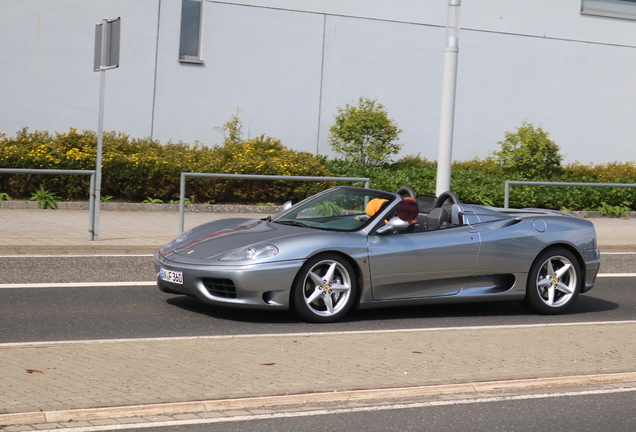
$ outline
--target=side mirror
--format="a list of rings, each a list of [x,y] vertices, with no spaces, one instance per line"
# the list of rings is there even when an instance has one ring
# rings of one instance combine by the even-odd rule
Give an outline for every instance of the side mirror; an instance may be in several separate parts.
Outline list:
[[[377,229],[376,232],[377,234],[396,232],[406,229],[409,225],[408,221],[404,221],[397,217],[393,217],[383,226]]]
[[[286,202],[283,205],[283,211],[288,209],[292,207],[293,205],[292,201],[290,200]]]

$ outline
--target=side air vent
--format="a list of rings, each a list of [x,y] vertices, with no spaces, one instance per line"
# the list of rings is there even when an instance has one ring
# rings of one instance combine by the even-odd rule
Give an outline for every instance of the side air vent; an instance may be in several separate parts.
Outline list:
[[[208,292],[212,295],[218,297],[236,299],[236,290],[233,281],[228,279],[207,278],[202,280],[203,284]]]

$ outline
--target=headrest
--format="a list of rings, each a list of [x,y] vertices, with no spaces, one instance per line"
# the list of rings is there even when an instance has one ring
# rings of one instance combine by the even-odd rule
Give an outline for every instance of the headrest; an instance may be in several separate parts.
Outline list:
[[[437,230],[444,222],[448,222],[449,218],[448,213],[445,209],[439,207],[434,209],[427,215],[426,228],[428,230]]]

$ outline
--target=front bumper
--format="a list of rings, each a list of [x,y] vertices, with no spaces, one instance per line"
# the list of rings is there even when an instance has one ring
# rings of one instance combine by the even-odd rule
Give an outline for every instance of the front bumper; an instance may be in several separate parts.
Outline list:
[[[304,261],[296,260],[240,265],[225,265],[183,264],[168,260],[156,252],[154,258],[157,275],[156,279],[158,288],[164,292],[194,296],[206,304],[231,307],[258,309],[278,309],[285,310],[289,309],[290,292],[295,278]],[[170,270],[183,272],[183,285],[159,279],[159,267]]]

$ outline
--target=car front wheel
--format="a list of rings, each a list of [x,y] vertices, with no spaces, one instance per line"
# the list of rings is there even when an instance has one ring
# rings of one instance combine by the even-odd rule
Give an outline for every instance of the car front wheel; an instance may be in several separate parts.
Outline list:
[[[350,264],[342,257],[336,254],[323,254],[314,257],[307,261],[300,270],[293,287],[293,304],[296,314],[302,319],[309,322],[335,322],[343,317],[351,307],[356,297],[356,285],[355,274]]]
[[[524,303],[527,307],[535,312],[548,315],[559,314],[564,312],[573,305],[579,295],[581,280],[581,271],[579,263],[573,254],[564,248],[556,248],[543,251],[533,263],[528,278],[526,297]]]

